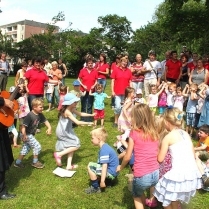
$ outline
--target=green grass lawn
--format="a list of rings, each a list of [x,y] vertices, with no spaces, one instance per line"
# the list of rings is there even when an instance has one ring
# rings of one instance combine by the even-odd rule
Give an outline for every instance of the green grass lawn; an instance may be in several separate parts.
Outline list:
[[[81,142],[81,148],[74,154],[74,163],[80,165],[75,174],[72,178],[62,178],[55,176],[52,172],[56,167],[53,155],[56,139],[55,131],[58,120],[57,116],[58,112],[56,109],[50,112],[44,112],[45,117],[48,119],[52,127],[52,135],[48,137],[45,133],[46,128],[41,126],[41,133],[36,134],[36,137],[42,146],[42,151],[39,158],[45,165],[45,169],[36,169],[31,166],[32,156],[32,151],[27,155],[23,162],[26,165],[24,169],[15,168],[13,165],[6,174],[7,185],[10,192],[18,195],[15,199],[0,202],[0,208],[24,209],[49,208],[60,209],[65,208],[74,209],[129,209],[134,208],[132,197],[127,188],[127,179],[123,176],[129,172],[128,167],[122,171],[118,177],[118,182],[114,187],[106,189],[104,193],[98,194],[88,195],[83,192],[89,185],[89,180],[87,172],[87,168],[88,162],[97,160],[98,147],[94,147],[91,143],[90,136],[91,127],[77,127],[75,131]],[[190,209],[209,209],[209,193],[199,190],[189,204],[184,206],[183,208]],[[115,142],[115,138],[118,133],[116,128],[112,128],[113,116],[113,111],[110,106],[110,99],[106,99],[106,112],[105,127],[108,132],[108,142],[111,146]],[[19,152],[19,148],[13,148],[14,159],[17,159]],[[10,76],[7,89],[14,84],[14,78]],[[66,83],[72,90],[72,83],[74,79],[67,79]],[[106,92],[110,95],[110,81],[107,86]],[[63,169],[66,165],[66,158],[63,158]],[[45,109],[47,109],[47,103],[45,103]]]

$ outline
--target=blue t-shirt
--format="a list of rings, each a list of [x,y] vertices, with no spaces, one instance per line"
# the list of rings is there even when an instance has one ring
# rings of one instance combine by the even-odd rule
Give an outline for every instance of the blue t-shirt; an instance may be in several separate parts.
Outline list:
[[[94,94],[93,92],[94,100],[94,109],[103,110],[104,108],[104,99],[107,98],[108,95],[105,93],[99,93],[95,92]]]
[[[191,96],[190,94],[187,105],[186,110],[187,113],[196,113],[196,107],[198,103],[198,100],[197,99],[191,100]]]
[[[118,174],[116,171],[117,167],[119,164],[119,160],[117,155],[114,149],[107,144],[105,143],[101,148],[99,152],[99,156],[98,163],[101,164],[106,164],[107,162],[107,172],[112,175],[115,176],[119,175]]]

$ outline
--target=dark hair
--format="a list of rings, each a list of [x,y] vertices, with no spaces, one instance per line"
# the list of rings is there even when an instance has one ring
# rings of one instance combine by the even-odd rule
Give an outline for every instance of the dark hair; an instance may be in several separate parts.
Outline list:
[[[188,61],[188,57],[185,53],[181,55],[181,60],[184,56],[186,59],[186,61]]]
[[[67,86],[62,85],[62,86],[59,87],[59,89],[62,93],[63,92],[67,93]]]
[[[102,56],[104,59],[104,63],[106,63],[106,57],[105,53],[101,53],[100,56]]]
[[[199,126],[199,131],[201,131],[209,135],[209,125],[205,124],[203,125],[200,127]]]
[[[27,66],[28,65],[24,60],[21,64],[21,67]]]
[[[177,51],[176,50],[172,50],[170,54],[172,56],[175,52],[177,55]]]
[[[96,83],[95,90],[103,90],[103,85],[98,83],[97,85]]]
[[[69,105],[63,105],[60,110],[58,114],[58,119],[60,116],[64,117],[64,113],[68,106]]]
[[[42,63],[42,61],[41,57],[35,57],[34,59],[33,57],[32,64],[34,65],[35,62]]]

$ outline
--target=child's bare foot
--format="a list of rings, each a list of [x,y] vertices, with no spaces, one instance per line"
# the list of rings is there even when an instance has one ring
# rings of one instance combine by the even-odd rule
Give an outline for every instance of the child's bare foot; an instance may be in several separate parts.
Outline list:
[[[75,164],[73,165],[72,163],[72,165],[68,167],[67,165],[66,170],[71,170],[79,168],[77,167],[79,166]]]
[[[61,158],[56,151],[55,153],[54,151],[54,156],[57,166],[61,166],[62,165]]]

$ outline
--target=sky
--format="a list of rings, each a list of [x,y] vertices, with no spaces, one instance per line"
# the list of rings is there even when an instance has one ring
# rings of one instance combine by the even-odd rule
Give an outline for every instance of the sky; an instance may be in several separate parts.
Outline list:
[[[164,1],[162,0],[102,0],[104,1],[96,0],[0,0],[0,8],[2,12],[0,15],[0,25],[3,25],[19,21],[26,20],[24,19],[45,23],[50,23],[53,17],[57,15],[59,11],[63,11],[65,15],[65,21],[61,22],[57,24],[60,28],[64,30],[68,27],[70,22],[72,23],[71,28],[76,30],[80,30],[88,34],[91,28],[100,26],[97,22],[98,16],[105,16],[109,14],[116,14],[120,16],[125,16],[131,23],[131,27],[135,30],[143,26],[152,21],[153,14],[158,5]]]

